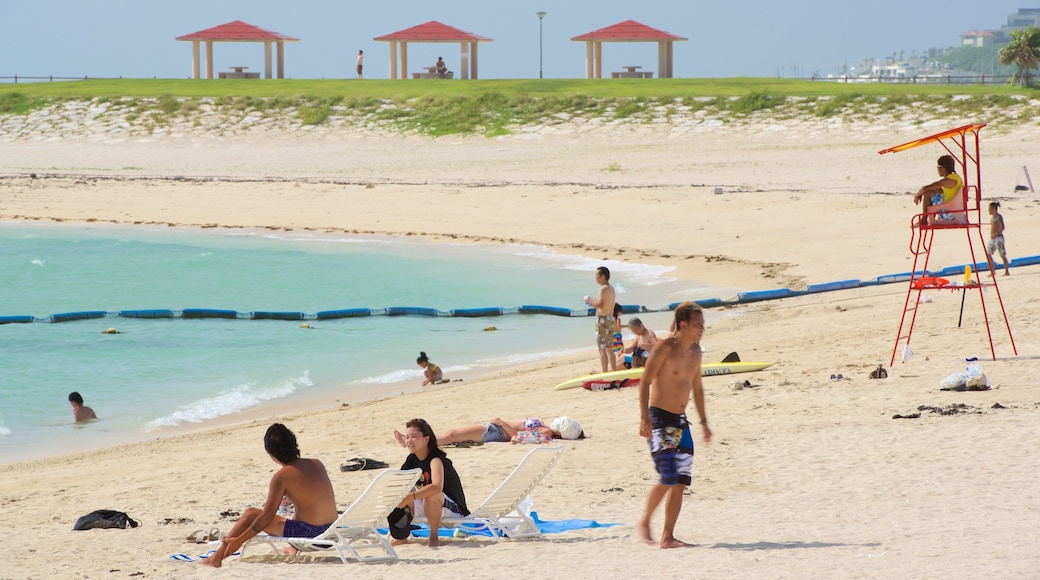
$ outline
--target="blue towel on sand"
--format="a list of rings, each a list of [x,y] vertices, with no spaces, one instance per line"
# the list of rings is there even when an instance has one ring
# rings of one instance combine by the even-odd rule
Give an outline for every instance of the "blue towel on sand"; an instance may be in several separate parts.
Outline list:
[[[539,518],[537,512],[532,511],[530,515],[542,534],[552,534],[581,529],[608,527],[621,525],[617,523],[600,523],[594,520],[576,519],[553,521],[544,521]],[[412,536],[420,538],[428,538],[430,533],[429,527],[424,524],[413,524]],[[489,530],[470,530],[463,528],[467,535],[493,537]],[[452,537],[455,529],[447,528],[439,528],[437,537]],[[384,535],[389,530],[385,529],[376,530]]]

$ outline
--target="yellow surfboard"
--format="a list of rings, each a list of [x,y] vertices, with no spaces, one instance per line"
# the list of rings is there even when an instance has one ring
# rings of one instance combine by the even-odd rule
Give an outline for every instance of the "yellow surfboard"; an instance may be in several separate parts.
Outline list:
[[[629,378],[642,377],[644,368],[634,368],[602,373],[598,373],[570,379],[556,386],[555,390],[564,390],[581,387],[586,381],[617,381]],[[720,362],[716,363],[702,363],[702,376],[712,376],[751,372],[762,370],[771,366],[773,362],[739,362],[725,363]]]

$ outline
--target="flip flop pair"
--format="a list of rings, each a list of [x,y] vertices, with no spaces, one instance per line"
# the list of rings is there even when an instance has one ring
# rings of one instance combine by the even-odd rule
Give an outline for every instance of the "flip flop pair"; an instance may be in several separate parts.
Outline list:
[[[207,543],[213,541],[221,541],[226,536],[218,528],[214,527],[208,531],[200,529],[193,532],[187,536],[186,540],[193,543],[200,544]]]
[[[385,462],[368,458],[355,457],[340,466],[340,470],[344,472],[348,472],[364,470],[384,469],[390,466]]]

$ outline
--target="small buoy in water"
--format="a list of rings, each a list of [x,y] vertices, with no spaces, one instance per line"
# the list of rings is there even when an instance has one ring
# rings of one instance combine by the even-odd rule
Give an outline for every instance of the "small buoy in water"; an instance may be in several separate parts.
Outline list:
[[[119,332],[114,328],[109,328],[107,329],[102,331],[103,334],[119,334]]]
[[[489,325],[483,330],[486,331],[495,331],[498,329],[493,325]]]
[[[312,326],[307,323],[302,323],[304,324],[301,324],[300,328],[309,329],[313,328]]]

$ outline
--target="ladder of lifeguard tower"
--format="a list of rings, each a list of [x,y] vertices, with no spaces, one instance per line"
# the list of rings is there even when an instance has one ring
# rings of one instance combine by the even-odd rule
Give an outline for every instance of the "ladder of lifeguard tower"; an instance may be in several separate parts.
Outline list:
[[[984,282],[980,275],[975,249],[975,238],[979,241],[981,251],[986,252],[981,226],[981,174],[979,155],[978,131],[986,124],[974,124],[957,128],[880,151],[881,154],[901,151],[928,143],[940,143],[957,162],[958,168],[963,174],[964,185],[958,198],[961,202],[946,212],[945,221],[939,221],[937,212],[912,216],[910,250],[914,257],[913,267],[909,275],[909,283],[890,363],[892,366],[902,346],[906,347],[910,344],[922,292],[936,290],[978,291],[992,358],[996,358],[984,291],[988,286],[994,289],[1014,355],[1017,351],[998,285],[995,269],[987,260],[988,280]],[[971,260],[960,283],[953,283],[932,273],[928,269],[936,233],[951,234],[965,232]]]

